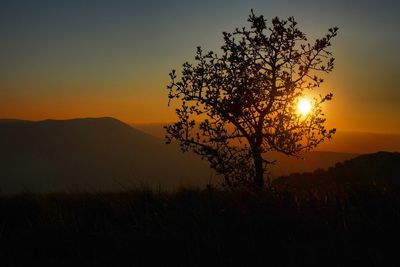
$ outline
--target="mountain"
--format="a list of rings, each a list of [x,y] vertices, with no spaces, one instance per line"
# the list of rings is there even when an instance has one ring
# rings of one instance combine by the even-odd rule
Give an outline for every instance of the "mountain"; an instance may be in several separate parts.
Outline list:
[[[319,151],[326,151],[335,152],[356,154],[373,153],[379,151],[388,151],[393,152],[400,151],[400,134],[378,133],[359,132],[343,131],[339,130],[333,137],[333,138],[319,145],[316,150]],[[132,124],[132,126],[154,136],[160,138],[164,138],[165,134],[165,130],[163,128],[164,123],[150,123],[146,124]]]
[[[97,118],[95,119],[78,119],[58,121],[54,120],[48,120],[36,122],[13,120],[0,120],[0,191],[8,193],[26,191],[40,192],[67,191],[110,191],[127,189],[144,183],[153,186],[160,186],[163,190],[192,184],[203,185],[207,182],[211,172],[206,163],[201,161],[198,157],[190,153],[182,154],[177,146],[168,146],[161,140],[129,126],[113,118]]]
[[[378,153],[367,154],[339,163],[327,170],[317,170],[313,172],[305,173],[297,173],[275,179],[273,183],[277,188],[287,187],[292,189],[301,190],[317,189],[330,190],[336,189],[345,190],[351,189],[394,190],[400,190],[400,153],[396,152],[376,152]]]
[[[155,188],[159,185],[162,189],[169,190],[182,186],[203,186],[210,182],[216,183],[220,180],[208,166],[207,162],[203,161],[196,155],[192,153],[182,153],[177,145],[166,145],[163,139],[155,137],[115,119],[111,118],[88,118],[84,119],[32,121],[12,120],[0,120],[0,192],[9,193],[28,191],[34,192],[79,191],[112,191],[128,189],[138,186],[143,183]],[[294,172],[312,171],[318,168],[327,168],[338,162],[355,157],[358,154],[323,152],[312,152],[304,155],[304,159],[290,158],[276,153],[268,154],[269,159],[279,160],[270,170],[271,176],[276,177]]]

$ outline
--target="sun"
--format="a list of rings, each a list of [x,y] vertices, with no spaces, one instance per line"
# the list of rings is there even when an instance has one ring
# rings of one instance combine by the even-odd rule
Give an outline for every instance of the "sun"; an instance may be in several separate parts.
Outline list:
[[[306,115],[311,111],[312,107],[311,103],[308,99],[302,98],[304,99],[300,99],[300,101],[298,103],[297,108],[298,112],[302,115]]]

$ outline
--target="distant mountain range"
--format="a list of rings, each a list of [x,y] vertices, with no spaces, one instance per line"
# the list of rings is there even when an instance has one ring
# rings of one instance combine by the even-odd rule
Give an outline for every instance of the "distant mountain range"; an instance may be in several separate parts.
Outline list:
[[[325,151],[356,154],[371,153],[379,151],[388,151],[393,152],[400,151],[400,134],[394,134],[374,133],[362,132],[340,131],[340,130],[332,137],[334,138],[321,144],[315,149],[318,151]],[[147,124],[132,124],[132,126],[156,137],[160,138],[164,138],[165,134],[162,123],[151,123]]]
[[[299,191],[308,191],[313,189],[336,192],[346,190],[377,190],[382,191],[400,190],[400,153],[392,152],[379,152],[375,153],[362,155],[335,165],[327,170],[317,170],[313,172],[305,173],[296,173],[275,179],[273,183],[277,188],[287,188]]]
[[[208,166],[207,162],[202,161],[198,156],[192,153],[182,153],[177,145],[166,145],[164,140],[146,133],[113,118],[87,118],[85,119],[32,121],[12,120],[0,120],[0,192],[7,193],[13,193],[27,191],[31,192],[106,191],[127,190],[145,184],[155,188],[159,186],[164,190],[176,189],[181,186],[203,186],[210,182],[214,183],[220,181]],[[299,172],[312,171],[318,168],[327,168],[339,162],[353,158],[358,155],[353,153],[323,152],[316,152],[307,153],[302,160],[288,157],[275,153],[269,155],[269,159],[277,159],[278,163],[269,170],[273,177]]]

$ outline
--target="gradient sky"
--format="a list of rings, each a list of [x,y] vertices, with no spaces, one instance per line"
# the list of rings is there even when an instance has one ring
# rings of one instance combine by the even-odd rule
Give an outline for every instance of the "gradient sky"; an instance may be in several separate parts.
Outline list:
[[[321,90],[334,92],[334,99],[327,107],[328,126],[343,130],[382,132],[400,132],[400,54],[398,50],[400,46],[400,4],[396,1],[227,1],[167,1],[157,0],[137,1],[65,0],[33,1],[1,0],[0,8],[0,118],[13,118],[39,120],[48,118],[61,119],[77,117],[113,116],[126,122],[157,122],[172,121],[174,117],[173,110],[167,108],[167,93],[166,86],[169,80],[168,72],[174,68],[179,70],[182,63],[193,59],[196,46],[200,45],[206,50],[218,51],[222,43],[222,31],[232,31],[235,27],[248,25],[246,20],[252,7],[257,14],[264,14],[266,18],[295,16],[300,28],[312,39],[326,34],[328,27],[339,26],[339,35],[334,41],[332,49],[337,60],[334,72],[328,76]]]

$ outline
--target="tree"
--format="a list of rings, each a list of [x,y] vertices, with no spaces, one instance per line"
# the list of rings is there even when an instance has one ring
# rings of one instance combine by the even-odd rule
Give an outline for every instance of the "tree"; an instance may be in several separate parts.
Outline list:
[[[262,15],[258,16],[251,11],[249,18],[251,28],[238,28],[232,33],[223,32],[224,43],[221,57],[213,52],[204,53],[198,46],[194,64],[184,63],[182,72],[179,79],[174,69],[170,74],[171,82],[168,86],[169,94],[169,105],[175,101],[178,122],[165,127],[167,132],[167,143],[178,141],[183,151],[191,150],[207,159],[212,167],[224,178],[224,184],[230,187],[242,185],[260,187],[265,185],[265,176],[268,165],[274,162],[266,159],[269,151],[276,151],[293,156],[299,156],[301,152],[313,149],[320,143],[334,134],[335,129],[327,130],[325,126],[325,117],[321,107],[323,103],[332,99],[332,93],[314,98],[311,111],[306,115],[297,113],[296,106],[300,98],[307,92],[320,86],[323,81],[319,73],[330,73],[334,66],[334,59],[329,49],[332,38],[336,36],[338,28],[331,28],[324,37],[316,40],[313,44],[307,43],[306,35],[298,29],[294,17],[289,17],[286,21],[275,17],[270,27]]]

